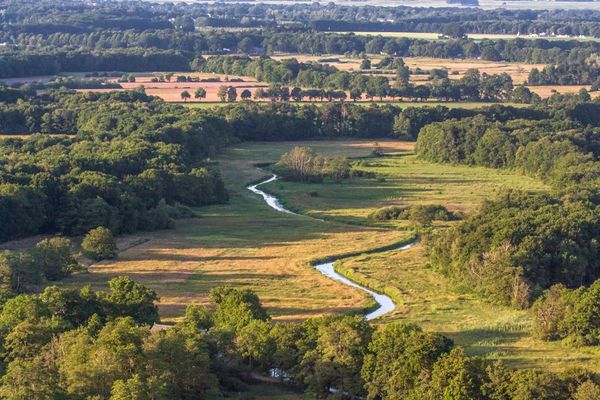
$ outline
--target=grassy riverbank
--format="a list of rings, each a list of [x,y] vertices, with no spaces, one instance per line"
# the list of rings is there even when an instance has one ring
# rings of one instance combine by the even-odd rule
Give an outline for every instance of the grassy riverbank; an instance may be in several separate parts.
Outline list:
[[[376,224],[367,215],[378,208],[393,205],[406,206],[414,204],[444,205],[452,211],[473,212],[485,199],[492,198],[508,188],[535,191],[546,190],[547,186],[539,181],[507,171],[480,167],[471,167],[463,165],[435,164],[420,160],[410,153],[405,152],[380,158],[364,159],[358,169],[375,176],[371,178],[352,178],[337,184],[326,182],[318,184],[305,184],[293,182],[275,182],[264,187],[281,198],[290,208],[314,217],[356,224]],[[376,223],[380,226],[407,228],[411,225],[406,221]]]
[[[219,158],[220,167],[231,197],[229,204],[198,209],[198,218],[178,221],[176,229],[135,235],[148,240],[139,245],[123,251],[117,260],[101,262],[92,266],[89,274],[76,275],[64,281],[65,286],[78,287],[89,283],[98,288],[103,288],[108,280],[117,275],[127,275],[156,290],[160,297],[160,313],[164,320],[173,320],[182,316],[187,304],[207,304],[209,291],[216,286],[227,285],[255,290],[274,318],[286,320],[302,319],[330,313],[360,312],[373,303],[367,294],[328,279],[309,265],[314,259],[365,250],[400,241],[412,233],[405,231],[394,231],[327,222],[275,212],[267,206],[261,198],[246,189],[246,183],[257,180],[265,174],[253,164],[274,160],[298,143],[253,143],[232,147]],[[355,156],[365,156],[370,152],[371,142],[321,142],[308,142],[319,151],[329,154],[347,154]],[[390,152],[410,146],[401,142],[387,142],[382,145]]]

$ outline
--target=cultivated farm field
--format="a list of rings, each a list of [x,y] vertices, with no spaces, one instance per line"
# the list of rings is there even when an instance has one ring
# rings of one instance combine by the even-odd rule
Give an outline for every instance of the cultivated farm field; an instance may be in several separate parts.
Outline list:
[[[175,73],[170,82],[151,82],[153,76],[145,75],[136,77],[136,82],[120,83],[124,90],[128,90],[135,89],[143,85],[147,94],[159,97],[168,102],[182,102],[181,93],[187,90],[193,98],[187,101],[194,102],[199,100],[194,98],[194,92],[200,87],[206,89],[206,98],[201,100],[203,102],[219,102],[220,100],[217,94],[220,87],[225,85],[237,87],[238,95],[245,89],[249,89],[253,93],[258,87],[268,87],[268,83],[259,83],[255,79],[247,77],[231,76],[216,74],[204,74],[185,72],[180,73]],[[176,82],[176,75],[180,75],[203,78],[218,78],[222,81],[216,82]],[[239,79],[244,80],[241,82],[229,82],[228,79]],[[95,89],[93,91],[111,91],[115,89]]]
[[[484,40],[509,40],[518,38],[534,40],[542,38],[548,40],[568,40],[591,41],[596,41],[599,39],[592,37],[568,36],[544,36],[508,34],[486,34],[468,33],[467,38],[477,41]],[[402,37],[407,38],[431,40],[442,40],[439,33],[429,32],[394,32],[390,31],[386,32],[376,32],[354,31],[354,35],[367,36]]]
[[[472,59],[451,59],[424,57],[402,57],[407,65],[412,70],[419,68],[426,71],[433,69],[448,69],[450,79],[459,79],[469,69],[478,69],[482,72],[490,74],[508,73],[512,77],[515,84],[519,84],[525,82],[530,71],[534,68],[542,69],[544,64],[533,64],[502,62]],[[336,67],[341,70],[350,70],[359,71],[360,67],[361,59],[348,57],[337,55],[325,55],[321,56],[307,55],[286,54],[272,57],[278,60],[294,57],[303,62],[318,62]],[[380,55],[368,55],[373,65],[377,64],[383,57]],[[417,82],[421,81],[429,75],[418,75],[412,74],[410,79]],[[318,61],[329,59],[337,59],[340,61]],[[367,73],[370,71],[363,71]]]

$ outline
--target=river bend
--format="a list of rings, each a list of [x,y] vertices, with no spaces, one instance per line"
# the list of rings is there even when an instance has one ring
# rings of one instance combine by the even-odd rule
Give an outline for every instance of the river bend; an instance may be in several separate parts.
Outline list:
[[[365,315],[365,320],[372,320],[390,312],[395,309],[395,305],[392,299],[387,295],[378,293],[366,287],[362,286],[351,280],[336,272],[333,265],[335,261],[331,261],[314,265],[315,268],[324,275],[331,279],[352,287],[359,289],[369,294],[376,302],[379,306],[377,309]],[[264,181],[247,187],[247,189],[258,195],[262,196],[267,205],[279,212],[295,215],[300,215],[285,208],[281,203],[278,198],[257,188],[260,186],[273,182],[279,179],[277,175],[273,174],[270,178]],[[397,250],[405,250],[411,248],[417,242],[412,242],[398,248]]]

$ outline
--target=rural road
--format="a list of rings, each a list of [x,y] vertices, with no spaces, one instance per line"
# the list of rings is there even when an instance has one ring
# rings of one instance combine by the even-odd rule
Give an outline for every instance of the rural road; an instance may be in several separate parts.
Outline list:
[[[365,315],[365,319],[369,321],[395,310],[395,305],[392,299],[386,295],[377,293],[351,280],[336,272],[333,265],[334,261],[329,262],[322,263],[314,266],[317,270],[330,279],[340,282],[348,286],[356,288],[368,293],[378,303],[379,307],[375,310]],[[278,176],[274,173],[272,177],[264,181],[247,187],[247,189],[258,195],[262,196],[265,201],[269,206],[277,211],[294,215],[300,215],[286,209],[276,197],[257,188],[260,186],[278,180]],[[397,250],[405,250],[413,247],[417,241],[399,247]]]

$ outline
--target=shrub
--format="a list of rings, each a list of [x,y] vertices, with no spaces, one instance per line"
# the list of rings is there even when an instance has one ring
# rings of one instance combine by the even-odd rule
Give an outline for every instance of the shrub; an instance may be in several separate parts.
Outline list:
[[[94,260],[99,261],[105,259],[112,259],[117,257],[118,251],[115,240],[111,231],[104,227],[97,227],[97,228],[90,230],[82,242],[82,247],[86,256]]]
[[[393,220],[397,219],[404,220],[408,220],[423,225],[428,225],[435,221],[447,221],[457,219],[457,215],[449,211],[444,207],[440,205],[413,205],[405,208],[397,206],[384,207],[374,211],[369,216],[369,218],[382,221],[387,220]]]

